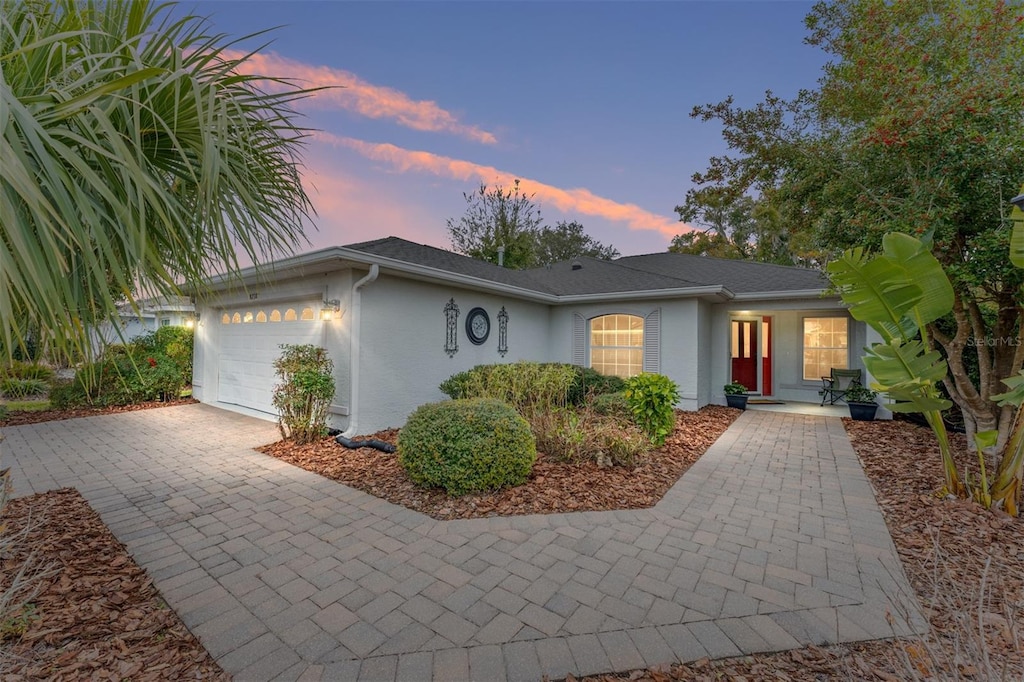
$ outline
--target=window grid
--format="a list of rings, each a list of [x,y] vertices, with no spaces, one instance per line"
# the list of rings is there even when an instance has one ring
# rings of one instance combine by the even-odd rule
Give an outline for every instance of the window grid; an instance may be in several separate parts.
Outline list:
[[[831,375],[831,369],[848,369],[849,362],[848,339],[848,319],[844,317],[823,317],[819,318],[804,318],[803,327],[803,380],[814,381]]]
[[[639,374],[643,367],[643,318],[637,316],[622,314],[612,314],[591,319],[590,327],[590,366],[600,373],[627,378]]]

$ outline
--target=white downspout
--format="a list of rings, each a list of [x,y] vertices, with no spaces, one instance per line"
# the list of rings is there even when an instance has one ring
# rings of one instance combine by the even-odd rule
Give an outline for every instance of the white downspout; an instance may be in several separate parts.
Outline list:
[[[350,370],[349,375],[350,381],[349,422],[348,428],[341,434],[348,439],[357,434],[359,387],[360,347],[361,325],[361,289],[375,281],[379,275],[379,264],[371,264],[369,273],[354,283],[352,291],[350,333]]]

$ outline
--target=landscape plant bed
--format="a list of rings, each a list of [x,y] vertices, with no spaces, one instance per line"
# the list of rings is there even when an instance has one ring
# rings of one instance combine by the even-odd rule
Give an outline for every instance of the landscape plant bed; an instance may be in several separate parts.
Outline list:
[[[39,582],[40,591],[31,601],[25,617],[1,623],[0,636],[6,635],[0,647],[0,680],[71,680],[126,679],[137,680],[230,680],[162,599],[146,574],[134,561],[80,494],[70,488],[13,500],[8,505],[2,519],[8,524],[7,537],[18,538],[10,554],[0,557],[0,589],[7,589],[14,573],[31,552],[38,566],[55,568]]]
[[[614,682],[625,679],[658,682],[702,680],[787,680],[803,682],[837,679],[901,681],[911,679],[1024,680],[1024,520],[989,511],[970,501],[941,498],[935,494],[944,479],[935,438],[929,429],[897,421],[859,422],[844,418],[846,429],[874,490],[905,571],[932,629],[925,640],[888,640],[822,647],[806,647],[796,650],[730,659],[698,661],[661,670],[640,670],[583,678],[591,682]],[[977,462],[962,435],[950,435],[960,463]],[[977,633],[984,630],[986,655],[981,655]],[[980,599],[979,589],[984,584],[986,594]]]
[[[199,402],[190,397],[173,400],[163,401],[150,401],[120,406],[96,406],[65,409],[61,410],[53,409],[34,411],[10,411],[6,419],[0,420],[0,426],[16,426],[40,423],[49,421],[62,420],[151,409],[177,406],[195,403]]]
[[[740,414],[739,410],[717,406],[708,406],[697,412],[678,411],[675,430],[663,447],[653,451],[642,464],[632,469],[624,467],[599,467],[593,462],[575,464],[562,462],[540,453],[526,484],[497,492],[450,497],[442,490],[428,490],[414,484],[399,464],[397,456],[370,448],[346,449],[329,438],[301,446],[282,440],[259,449],[264,453],[389,501],[443,520],[515,515],[634,509],[653,506]],[[372,438],[393,444],[397,443],[397,430],[389,430],[356,439]]]

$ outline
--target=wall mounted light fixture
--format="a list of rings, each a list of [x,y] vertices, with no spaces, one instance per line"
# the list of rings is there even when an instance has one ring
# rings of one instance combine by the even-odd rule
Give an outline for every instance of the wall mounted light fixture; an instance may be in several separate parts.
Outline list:
[[[324,321],[331,321],[336,314],[340,318],[340,299],[324,299],[320,314],[320,319]]]

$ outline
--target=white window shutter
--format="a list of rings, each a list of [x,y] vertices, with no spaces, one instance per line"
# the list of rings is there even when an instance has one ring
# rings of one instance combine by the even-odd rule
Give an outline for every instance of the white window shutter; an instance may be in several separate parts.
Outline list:
[[[571,363],[581,367],[586,365],[587,336],[586,333],[586,319],[578,313],[573,313],[572,338]]]
[[[660,373],[660,331],[661,313],[660,308],[647,315],[644,322],[643,353],[643,371],[650,373]]]

